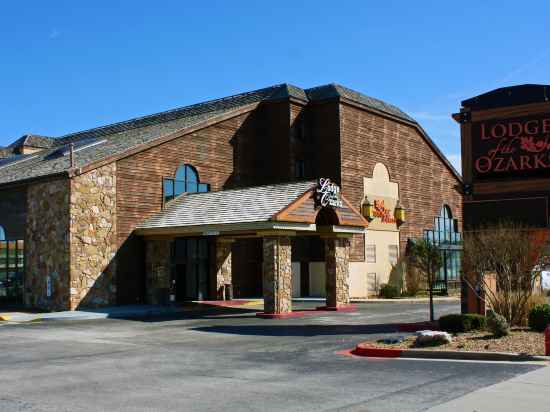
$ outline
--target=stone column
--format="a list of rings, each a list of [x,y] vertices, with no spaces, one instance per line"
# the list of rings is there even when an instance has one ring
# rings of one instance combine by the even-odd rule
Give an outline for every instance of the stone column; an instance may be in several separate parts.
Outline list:
[[[216,258],[215,262],[216,288],[215,298],[220,300],[229,298],[225,294],[225,284],[232,284],[232,244],[234,240],[232,239],[216,238],[215,253]]]
[[[263,240],[263,282],[264,314],[285,314],[292,312],[292,280],[291,257],[291,243],[289,237],[265,237]]]
[[[349,256],[350,242],[349,238],[340,238],[334,237],[325,239],[325,254],[326,276],[326,307],[329,309],[338,309],[339,306],[343,306],[349,304],[350,300],[349,295]]]

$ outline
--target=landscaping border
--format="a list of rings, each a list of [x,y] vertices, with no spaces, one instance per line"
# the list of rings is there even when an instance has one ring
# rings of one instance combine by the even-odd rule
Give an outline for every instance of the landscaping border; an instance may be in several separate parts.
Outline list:
[[[446,351],[418,349],[397,349],[376,347],[368,342],[364,342],[357,345],[356,348],[350,351],[351,355],[366,357],[387,358],[410,358],[433,359],[468,360],[481,361],[550,361],[550,356],[531,355],[518,353],[494,352],[490,352]]]

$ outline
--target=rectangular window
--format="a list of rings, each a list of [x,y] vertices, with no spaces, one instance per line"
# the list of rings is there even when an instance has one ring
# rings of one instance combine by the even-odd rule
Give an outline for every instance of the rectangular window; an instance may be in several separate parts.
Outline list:
[[[388,246],[389,256],[389,260],[390,264],[394,265],[397,264],[398,258],[398,254],[399,254],[397,245],[390,245]]]
[[[366,245],[366,263],[376,263],[376,245],[374,244],[369,244],[371,245]]]
[[[367,286],[368,294],[370,295],[374,294],[378,294],[379,288],[378,284],[377,275],[376,273],[367,273]]]
[[[163,180],[164,204],[174,198],[174,180],[172,179],[167,178]]]

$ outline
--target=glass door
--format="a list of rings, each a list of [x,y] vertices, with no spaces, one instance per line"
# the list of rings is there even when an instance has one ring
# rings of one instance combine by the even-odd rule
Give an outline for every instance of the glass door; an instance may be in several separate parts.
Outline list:
[[[176,298],[178,301],[201,300],[208,298],[209,276],[208,240],[205,238],[182,238],[175,240],[173,259],[174,277],[176,288]]]

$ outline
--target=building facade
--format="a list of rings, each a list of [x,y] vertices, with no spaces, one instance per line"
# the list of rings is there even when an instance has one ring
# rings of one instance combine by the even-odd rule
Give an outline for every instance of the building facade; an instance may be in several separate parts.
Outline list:
[[[435,230],[443,210],[459,232],[462,226],[462,179],[416,121],[394,106],[335,84],[306,89],[284,84],[55,138],[27,135],[0,152],[0,226],[6,238],[24,244],[24,275],[6,281],[21,284],[21,295],[26,305],[50,309],[75,309],[79,307],[178,300],[270,296],[278,290],[269,311],[287,311],[286,299],[296,296],[326,296],[329,307],[344,303],[351,297],[363,298],[376,293],[377,286],[387,282],[393,266],[405,251],[407,240],[425,236],[425,230]],[[325,205],[319,199],[319,178],[331,183],[331,201]],[[406,210],[406,219],[396,220],[396,208]],[[366,205],[370,205],[371,215],[365,216]]]

